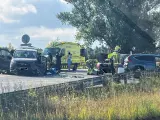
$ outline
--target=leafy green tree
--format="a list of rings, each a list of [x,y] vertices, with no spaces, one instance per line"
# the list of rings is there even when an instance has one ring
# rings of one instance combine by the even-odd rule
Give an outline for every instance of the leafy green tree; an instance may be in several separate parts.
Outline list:
[[[116,4],[118,7],[120,9],[131,19],[142,29],[150,35],[157,43],[160,38],[160,33],[159,35],[160,27],[160,15],[159,17],[160,11],[159,12],[160,5],[160,1],[158,0],[113,0],[114,4]]]
[[[42,53],[43,51],[43,49],[39,48],[37,48],[38,53]]]
[[[137,49],[136,48],[137,52],[150,51],[154,50],[155,46],[154,43],[155,41],[148,35],[143,32],[147,29],[142,29],[137,26],[133,23],[136,23],[140,17],[139,16],[135,17],[132,17],[135,15],[131,15],[128,20],[127,17],[121,13],[117,12],[115,6],[113,6],[109,0],[68,0],[69,3],[73,5],[73,8],[71,12],[61,12],[58,16],[58,17],[63,23],[72,25],[72,26],[77,28],[79,32],[77,33],[76,38],[80,40],[81,38],[89,44],[93,44],[92,43],[97,40],[100,42],[103,42],[107,44],[110,48],[114,48],[116,45],[120,45],[122,49],[122,52],[126,53],[130,53],[129,52],[134,45]],[[129,7],[131,12],[134,8],[135,10],[134,5],[135,6],[142,11],[144,0],[141,0],[137,2],[135,0],[131,0],[128,2],[127,0],[123,0],[125,5],[121,10],[125,9],[125,7]],[[113,0],[117,2],[119,1],[117,0]],[[120,0],[121,2],[122,4],[122,0]],[[132,22],[132,18],[134,18],[133,20]],[[150,24],[148,22],[148,24],[146,26]]]
[[[61,39],[57,38],[56,40],[50,41],[47,45],[48,48],[54,47],[58,45],[59,44],[59,40]]]
[[[12,44],[10,42],[7,47],[7,48],[9,51],[14,50],[14,48]]]

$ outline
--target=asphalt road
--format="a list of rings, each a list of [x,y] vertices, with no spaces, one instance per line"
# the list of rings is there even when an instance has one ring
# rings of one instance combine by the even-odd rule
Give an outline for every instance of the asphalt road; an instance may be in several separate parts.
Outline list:
[[[28,89],[33,88],[45,86],[57,84],[64,83],[72,81],[77,81],[89,78],[93,78],[98,76],[94,76],[88,75],[87,74],[86,70],[79,70],[76,72],[61,72],[60,75],[51,76],[39,77],[34,77],[20,76],[8,75],[0,74],[0,94],[3,93],[11,92],[15,91]]]

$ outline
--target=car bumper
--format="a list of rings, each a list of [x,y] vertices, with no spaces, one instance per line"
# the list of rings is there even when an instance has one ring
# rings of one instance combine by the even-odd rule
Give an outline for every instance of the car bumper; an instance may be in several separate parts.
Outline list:
[[[14,74],[25,74],[29,75],[32,74],[36,74],[36,72],[37,70],[30,67],[13,67],[15,68],[10,68],[10,72]]]

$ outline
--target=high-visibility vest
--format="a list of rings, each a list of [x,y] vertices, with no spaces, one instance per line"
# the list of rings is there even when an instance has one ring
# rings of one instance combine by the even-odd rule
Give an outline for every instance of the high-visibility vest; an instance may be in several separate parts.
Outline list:
[[[114,51],[118,52],[121,48],[119,47],[121,46],[116,46]]]
[[[112,58],[113,54],[112,56],[112,53],[109,53],[108,55],[108,59]]]
[[[113,57],[114,61],[114,63],[119,63],[119,53],[115,52],[108,54],[108,59],[109,59]]]

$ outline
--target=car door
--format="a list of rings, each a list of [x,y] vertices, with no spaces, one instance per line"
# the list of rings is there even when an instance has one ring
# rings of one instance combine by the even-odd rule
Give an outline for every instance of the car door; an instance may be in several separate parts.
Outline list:
[[[156,61],[154,56],[150,55],[141,55],[143,56],[139,56],[135,58],[139,60],[138,64],[144,66],[144,69],[147,70],[155,70],[156,68]]]
[[[156,70],[156,63],[155,56],[146,56],[146,62],[147,60],[146,64],[147,62],[146,66],[147,70]]]
[[[8,71],[10,67],[10,63],[12,56],[10,52],[6,50],[1,49],[0,52],[0,64],[1,62],[0,67],[1,70],[5,70]]]

